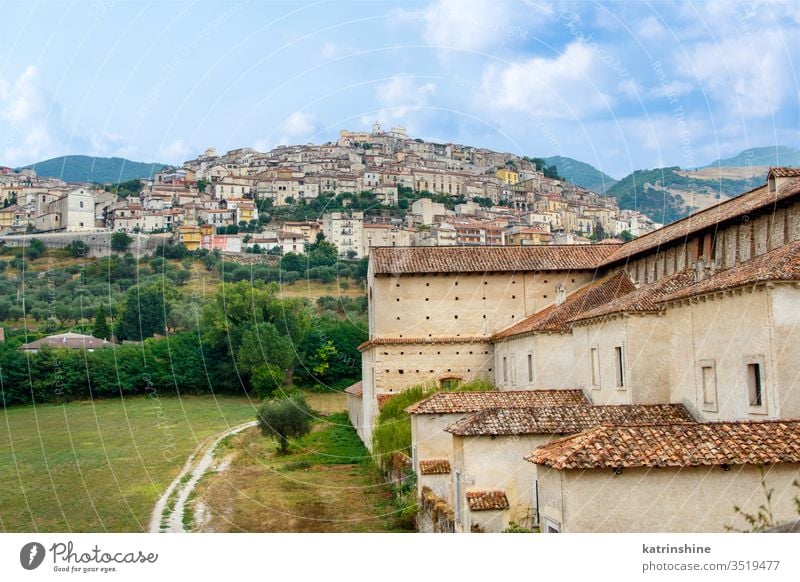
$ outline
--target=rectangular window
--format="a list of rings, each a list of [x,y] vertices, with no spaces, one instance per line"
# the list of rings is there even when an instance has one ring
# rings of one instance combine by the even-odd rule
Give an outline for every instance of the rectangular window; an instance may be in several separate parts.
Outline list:
[[[596,389],[600,389],[600,372],[599,351],[598,347],[590,348],[591,381],[592,387]]]
[[[534,381],[534,372],[533,359],[533,355],[529,353],[527,357],[528,382],[532,384]]]
[[[717,392],[715,368],[713,360],[705,360],[700,362],[700,379],[702,391],[703,405],[703,410],[717,412]]]
[[[747,379],[748,385],[749,405],[752,407],[762,407],[764,404],[762,380],[761,367],[760,363],[749,363],[747,366]]]
[[[504,356],[502,359],[503,376],[503,380],[504,384],[508,384],[508,367],[507,358]]]
[[[622,346],[618,346],[614,347],[615,355],[616,387],[621,388],[625,386],[624,362],[623,357],[623,350]]]
[[[462,489],[461,474],[460,470],[455,470],[456,489],[455,494],[456,498],[455,517],[457,522],[460,524],[462,523]]]
[[[516,365],[516,358],[513,353],[510,357],[509,368],[510,366],[510,378],[512,386],[516,386],[517,381],[516,372],[517,372]]]

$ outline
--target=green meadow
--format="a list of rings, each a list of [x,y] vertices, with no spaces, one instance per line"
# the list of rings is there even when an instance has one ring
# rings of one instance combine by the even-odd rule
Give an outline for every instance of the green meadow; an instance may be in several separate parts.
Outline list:
[[[177,475],[191,453],[204,439],[229,427],[255,419],[254,403],[246,398],[225,395],[151,398],[146,396],[0,409],[0,531],[83,532],[146,532],[154,502]]]

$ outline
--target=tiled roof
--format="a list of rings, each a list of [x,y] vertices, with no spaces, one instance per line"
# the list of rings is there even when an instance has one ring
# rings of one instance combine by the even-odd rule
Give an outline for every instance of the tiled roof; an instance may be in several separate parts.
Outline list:
[[[505,492],[501,490],[493,490],[491,491],[476,491],[466,492],[466,496],[470,511],[503,510],[509,508],[509,503]]]
[[[721,290],[730,289],[770,281],[800,281],[800,241],[795,241],[777,248],[765,254],[736,265],[732,268],[717,272],[710,276],[690,286],[676,290],[665,297],[664,301],[669,301]]]
[[[450,344],[473,343],[489,343],[492,337],[488,336],[450,336],[428,337],[417,337],[397,338],[387,337],[375,338],[359,345],[357,349],[363,351],[372,347],[380,345],[404,345],[427,344]]]
[[[771,207],[780,201],[800,194],[800,181],[793,181],[784,185],[775,192],[769,192],[769,188],[765,185],[728,200],[628,242],[615,248],[614,252],[600,262],[598,266],[604,266],[628,260],[632,256],[672,243],[685,241],[690,234],[700,231],[759,210]]]
[[[645,425],[637,426],[601,426],[545,445],[537,449],[526,459],[534,463],[546,465],[555,469],[585,469],[631,467],[678,467],[757,464],[800,463],[800,420]]]
[[[496,334],[493,339],[501,339],[507,337],[536,332],[569,332],[569,322],[585,311],[607,304],[617,298],[627,295],[636,289],[628,274],[624,271],[619,271],[595,282],[571,294],[562,305],[553,305],[541,311],[511,327]]]
[[[574,406],[589,405],[588,401],[581,390],[533,390],[530,391],[455,392],[442,391],[406,408],[406,411],[412,414],[450,414],[475,412],[489,408],[509,408],[547,406]]]
[[[72,333],[64,333],[46,337],[20,346],[21,350],[31,350],[40,349],[46,346],[55,349],[67,348],[68,349],[94,349],[112,347],[113,343],[106,340],[87,335]]]
[[[618,313],[643,312],[654,312],[660,310],[663,300],[670,294],[694,285],[694,274],[690,269],[662,278],[655,282],[641,287],[625,295],[615,298],[609,302],[578,314],[571,321],[581,321]]]
[[[384,247],[374,249],[370,254],[374,274],[381,275],[412,273],[450,273],[454,272],[469,273],[528,271],[575,270],[594,269],[601,262],[612,254],[621,245],[533,245],[529,246],[438,247]]]
[[[446,459],[427,459],[419,461],[419,467],[420,473],[424,475],[437,474],[449,474],[451,470],[450,462]]]
[[[376,394],[376,398],[379,410],[381,410],[386,403],[392,398],[398,394],[394,393],[385,393],[383,394]]]
[[[770,169],[769,174],[778,177],[800,177],[800,168],[780,167],[775,167]]]
[[[361,397],[363,394],[363,387],[361,381],[359,381],[346,388],[343,392],[356,396]]]
[[[638,405],[579,406],[560,406],[517,408],[494,408],[475,412],[444,429],[454,435],[465,436],[541,434],[566,434],[580,432],[604,424],[614,424],[618,425],[690,422],[694,420],[684,406],[680,404]]]

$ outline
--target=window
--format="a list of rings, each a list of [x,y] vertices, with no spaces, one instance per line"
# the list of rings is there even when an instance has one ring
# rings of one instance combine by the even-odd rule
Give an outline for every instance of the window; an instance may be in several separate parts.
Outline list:
[[[545,517],[544,522],[544,526],[543,533],[560,533],[560,525],[556,522]]]
[[[715,366],[713,360],[702,360],[700,363],[700,382],[702,393],[702,406],[703,410],[717,412],[717,392]]]
[[[507,359],[505,356],[502,358],[502,362],[503,380],[504,384],[508,384],[508,368]]]
[[[528,383],[534,383],[534,375],[533,356],[530,352],[527,356]]]
[[[455,390],[460,383],[460,378],[443,378],[440,382],[442,390]]]
[[[623,357],[623,350],[622,346],[618,346],[614,347],[615,355],[616,387],[621,388],[625,386],[624,362]]]
[[[764,405],[763,382],[761,367],[760,362],[752,362],[747,364],[747,376],[748,392],[749,406],[755,408],[762,408]]]
[[[455,473],[456,488],[455,495],[456,499],[455,516],[456,520],[459,524],[462,523],[462,489],[461,474],[460,470],[456,470]]]
[[[592,388],[599,389],[600,387],[600,374],[599,351],[597,347],[590,348],[591,381]]]
[[[84,201],[81,201],[79,202],[80,208],[84,208]]]

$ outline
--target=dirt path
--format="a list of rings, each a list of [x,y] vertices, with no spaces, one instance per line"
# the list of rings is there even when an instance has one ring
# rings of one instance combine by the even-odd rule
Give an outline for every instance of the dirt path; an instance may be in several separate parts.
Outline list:
[[[187,500],[200,480],[213,464],[215,451],[222,440],[256,425],[256,422],[248,422],[232,428],[216,436],[210,437],[200,444],[190,456],[179,474],[156,503],[152,514],[148,531],[152,533],[174,533],[187,532],[183,520]]]

